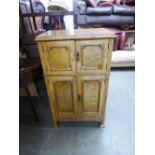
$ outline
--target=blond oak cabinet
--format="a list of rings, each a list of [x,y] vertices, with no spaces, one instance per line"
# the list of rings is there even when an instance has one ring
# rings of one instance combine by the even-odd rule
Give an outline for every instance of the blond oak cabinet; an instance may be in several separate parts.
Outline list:
[[[38,44],[39,51],[42,65],[48,94],[49,98],[53,121],[53,126],[56,127],[59,121],[96,121],[100,122],[100,127],[104,127],[104,122],[106,102],[110,69],[112,48],[113,48],[114,34],[102,28],[97,29],[87,29],[65,30],[49,31],[37,36],[36,40]]]

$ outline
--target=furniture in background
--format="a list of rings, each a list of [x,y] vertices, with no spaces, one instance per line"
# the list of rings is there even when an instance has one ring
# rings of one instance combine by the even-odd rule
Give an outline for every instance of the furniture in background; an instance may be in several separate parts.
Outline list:
[[[27,94],[27,95],[29,98],[29,102],[31,106],[34,117],[36,121],[38,121],[38,117],[34,106],[30,97],[31,95],[29,90],[28,85],[33,82],[40,77],[41,77],[42,73],[41,72],[41,67],[40,60],[38,59],[31,59],[21,58],[23,59],[19,59],[19,82],[20,86],[22,86],[25,90]]]
[[[112,62],[111,66],[112,68],[119,67],[135,67],[135,51],[120,50],[118,50],[113,52],[112,53]]]
[[[135,31],[133,30],[129,30],[131,31],[124,31],[126,35],[125,44],[123,48],[121,49],[113,50],[112,55],[112,62],[111,66],[112,68],[119,67],[135,67]],[[116,39],[115,42],[116,44]]]
[[[112,31],[116,36],[113,50],[115,51],[116,50],[123,50],[125,45],[126,38],[126,34],[125,31],[121,31],[116,29],[113,29],[109,28],[108,30]]]
[[[115,2],[106,2],[95,3],[95,0],[93,0],[93,1],[92,5],[88,4],[87,0],[73,0],[74,2],[74,11],[76,12],[77,16],[77,21],[78,25],[96,25],[94,24],[101,25],[111,27],[129,25],[131,26],[134,25],[135,21],[135,7],[130,5],[125,5],[120,3],[121,1],[119,0],[119,4],[114,1]]]
[[[45,17],[43,16],[31,16],[29,17],[25,16],[23,17],[24,13],[26,15],[30,14],[29,15],[37,13],[45,13],[45,7],[41,1],[36,0],[32,2],[32,0],[22,1],[20,0],[19,3],[19,9],[21,25],[23,30],[23,33],[35,33],[39,30],[43,30],[44,25],[44,21]]]
[[[108,88],[109,75],[111,62],[111,57],[114,39],[115,35],[111,32],[102,28],[100,29],[78,29],[53,31],[49,31],[39,35],[36,38],[38,45],[41,60],[48,94],[52,113],[53,123],[54,127],[57,127],[57,122],[62,121],[100,121],[100,127],[104,127],[104,122],[106,101]]]
[[[49,12],[62,12],[69,11],[69,9],[67,5],[61,0],[53,0],[48,2],[48,6],[47,7]],[[54,21],[55,21],[54,25],[54,29],[59,29],[57,30],[61,29],[65,29],[64,21],[63,20],[63,16],[56,16],[55,18],[54,16]],[[50,21],[52,20],[50,19],[49,19]]]
[[[45,7],[41,1],[37,0],[35,0],[32,4],[32,0],[28,0],[25,2],[24,2],[20,0],[19,7],[20,18],[20,22],[22,29],[22,33],[25,34],[29,33],[29,34],[47,31],[48,30],[54,28],[53,24],[54,24],[51,19],[57,17],[63,17],[67,15],[73,15],[74,23],[74,28],[77,28],[77,22],[76,13],[73,11],[62,11],[62,10],[59,12],[46,12]]]
[[[48,30],[49,29],[53,29],[54,27],[54,25],[50,19],[52,19],[56,17],[63,17],[67,15],[73,15],[74,17],[74,26],[76,29],[76,16],[74,12],[72,11],[50,12],[46,12],[44,4],[40,1],[42,0],[20,0],[19,3],[19,17],[20,15],[19,22],[19,30],[20,34],[19,38],[20,38],[20,55],[23,57],[23,55],[29,59],[32,58],[39,58],[38,49],[35,41],[34,40],[34,39],[36,35]],[[35,87],[38,83],[34,84],[33,83],[28,87],[32,88],[30,90],[31,94],[37,96],[37,91]],[[22,91],[24,89],[20,89],[21,91],[20,91],[22,96],[25,95],[24,91]],[[40,91],[41,93],[45,93],[41,90]],[[23,54],[21,54],[21,53],[25,53]]]

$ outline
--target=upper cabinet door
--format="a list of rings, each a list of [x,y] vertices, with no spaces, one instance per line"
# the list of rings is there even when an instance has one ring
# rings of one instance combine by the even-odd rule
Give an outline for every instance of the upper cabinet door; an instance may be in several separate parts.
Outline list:
[[[44,42],[45,59],[47,67],[47,71],[52,74],[55,75],[65,75],[74,74],[75,72],[75,63],[76,65],[75,58],[75,42],[73,41],[50,41],[45,43]]]
[[[76,55],[77,61],[77,72],[80,73],[105,73],[106,71],[107,56],[108,52],[108,43],[109,43],[108,39],[103,39],[105,40],[87,40],[77,41],[76,44],[77,51]]]

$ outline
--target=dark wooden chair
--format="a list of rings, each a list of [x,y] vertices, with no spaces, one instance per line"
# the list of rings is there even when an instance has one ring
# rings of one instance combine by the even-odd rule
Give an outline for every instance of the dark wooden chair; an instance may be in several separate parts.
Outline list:
[[[28,88],[28,85],[33,82],[40,77],[41,77],[42,73],[42,69],[41,67],[40,60],[37,58],[30,58],[28,59],[24,58],[20,58],[19,61],[19,83],[21,87],[22,85],[25,90],[29,98],[29,102],[31,106],[34,117],[36,121],[38,121],[38,117],[34,106],[31,99],[31,95]]]

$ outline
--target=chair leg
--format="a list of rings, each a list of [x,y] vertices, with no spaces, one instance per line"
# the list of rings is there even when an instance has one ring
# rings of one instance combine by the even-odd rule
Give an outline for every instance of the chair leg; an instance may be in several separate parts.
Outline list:
[[[41,93],[39,91],[39,87],[37,82],[39,81],[34,82],[34,83],[37,93],[38,96],[37,97],[40,101],[41,99]]]
[[[33,115],[36,121],[38,122],[39,120],[34,106],[30,97],[31,95],[30,96],[29,90],[27,86],[25,86],[25,88],[27,95],[28,95],[30,104],[32,109]]]
[[[33,104],[32,105],[32,101],[30,101],[30,103],[33,113],[34,117],[37,122],[39,121],[38,118],[38,117]],[[30,100],[31,100],[31,99],[30,98]]]

